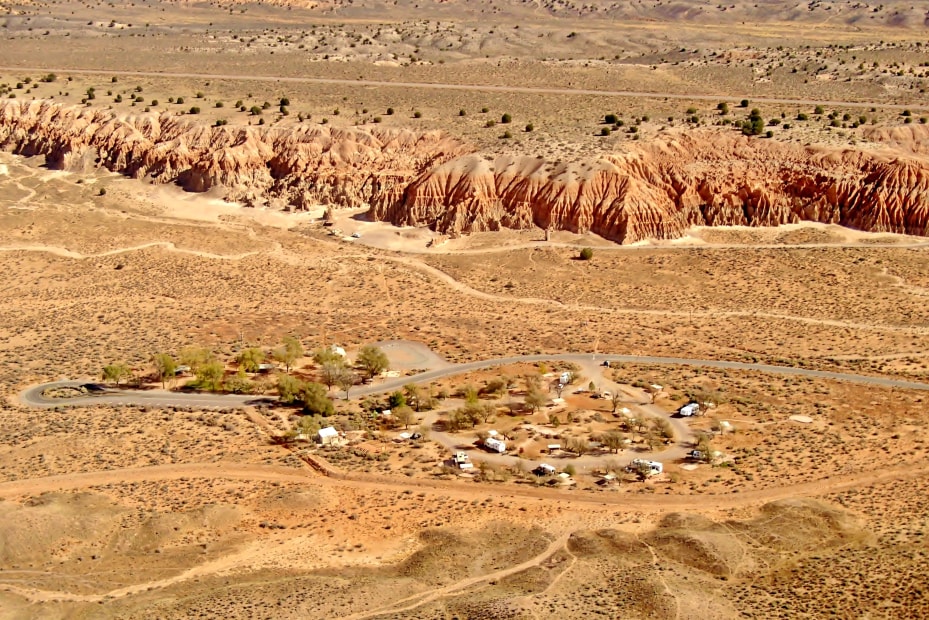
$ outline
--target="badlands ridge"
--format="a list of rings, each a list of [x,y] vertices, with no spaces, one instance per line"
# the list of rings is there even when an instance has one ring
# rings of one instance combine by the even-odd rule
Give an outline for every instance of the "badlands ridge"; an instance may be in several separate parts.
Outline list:
[[[184,117],[150,114],[122,116],[100,109],[62,105],[47,101],[0,103],[0,147],[24,156],[44,156],[50,168],[82,171],[98,167],[159,183],[177,183],[190,192],[219,191],[224,198],[252,206],[303,209],[319,204],[369,208],[370,218],[400,225],[427,226],[451,235],[504,228],[540,227],[594,233],[621,243],[680,237],[692,225],[735,225],[768,226],[806,221],[838,224],[867,231],[929,236],[929,167],[919,151],[906,146],[929,136],[924,127],[908,129],[906,136],[871,130],[870,138],[885,145],[872,150],[798,145],[742,136],[732,129],[668,130],[659,139],[623,144],[616,152],[585,161],[555,162],[532,156],[493,156],[474,152],[474,148],[442,133],[389,129],[375,125],[346,129],[310,124],[280,128],[261,126],[207,126]]]

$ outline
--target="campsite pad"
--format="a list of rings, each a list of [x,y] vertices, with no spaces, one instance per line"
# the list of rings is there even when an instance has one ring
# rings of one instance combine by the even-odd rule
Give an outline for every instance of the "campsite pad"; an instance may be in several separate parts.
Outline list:
[[[808,423],[813,423],[813,419],[811,417],[802,415],[792,415],[789,419],[796,422],[809,424]]]

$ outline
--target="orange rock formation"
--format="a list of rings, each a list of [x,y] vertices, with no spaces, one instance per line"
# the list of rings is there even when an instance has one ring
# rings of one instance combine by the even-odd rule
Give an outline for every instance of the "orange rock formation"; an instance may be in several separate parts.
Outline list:
[[[24,155],[44,155],[50,167],[75,170],[99,166],[135,177],[178,183],[192,192],[220,188],[225,198],[251,205],[268,203],[298,209],[320,204],[369,208],[370,217],[403,225],[424,225],[449,234],[533,226],[595,233],[620,242],[678,237],[691,225],[735,225],[768,226],[805,221],[834,223],[869,231],[929,235],[929,166],[917,148],[901,149],[899,132],[887,137],[892,146],[875,151],[799,146],[712,129],[678,133],[599,158],[567,164],[548,162],[541,158],[501,156],[491,161],[441,132],[421,133],[380,128],[332,129],[317,125],[286,128],[207,126],[176,116],[146,114],[124,118],[103,110],[50,103],[10,101],[0,105],[0,146]]]

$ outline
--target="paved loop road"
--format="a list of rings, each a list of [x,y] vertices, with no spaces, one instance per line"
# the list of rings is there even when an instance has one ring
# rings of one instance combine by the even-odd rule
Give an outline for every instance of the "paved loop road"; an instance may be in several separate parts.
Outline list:
[[[561,361],[577,363],[601,363],[605,361],[665,365],[691,366],[737,370],[750,370],[778,374],[837,380],[876,386],[929,391],[929,384],[882,377],[762,364],[715,360],[645,356],[598,354],[543,354],[514,356],[457,364],[444,368],[354,388],[350,393],[353,398],[396,390],[409,383],[425,383],[462,373],[522,362]],[[275,398],[250,395],[226,395],[149,390],[112,389],[100,394],[71,398],[49,398],[43,395],[44,390],[53,387],[78,386],[89,381],[59,381],[34,386],[20,393],[19,398],[25,406],[45,408],[67,405],[112,404],[171,407],[236,408],[276,402]]]

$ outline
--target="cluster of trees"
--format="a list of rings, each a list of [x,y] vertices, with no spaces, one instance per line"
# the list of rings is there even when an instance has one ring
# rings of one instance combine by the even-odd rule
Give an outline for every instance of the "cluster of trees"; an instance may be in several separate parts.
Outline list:
[[[496,407],[490,403],[481,403],[478,390],[469,385],[463,389],[464,405],[449,415],[449,431],[457,431],[472,428],[480,423],[486,423],[490,421],[496,411]]]
[[[300,404],[305,412],[312,415],[331,416],[334,412],[334,405],[328,395],[328,390],[320,383],[303,381],[288,374],[280,373],[277,378],[277,386],[280,402],[286,404]]]
[[[319,375],[326,387],[318,383],[305,383],[289,375],[294,363],[305,354],[301,341],[292,336],[286,336],[280,345],[271,350],[269,354],[259,347],[247,347],[236,354],[237,373],[227,376],[225,366],[211,349],[193,346],[182,349],[178,356],[163,352],[152,355],[151,362],[155,379],[161,382],[164,389],[177,374],[180,367],[196,376],[193,386],[211,391],[224,390],[235,393],[252,393],[256,387],[246,373],[258,373],[269,358],[285,368],[277,379],[282,402],[301,401],[306,409],[321,413],[332,410],[331,402],[327,407],[318,400],[321,389],[323,398],[328,399],[327,393],[334,385],[344,390],[347,399],[350,390],[359,380],[359,376],[343,357],[330,349],[319,349],[314,354],[314,360],[319,366]],[[388,360],[383,351],[373,346],[365,346],[359,353],[356,364],[364,379],[371,379],[388,368]],[[113,362],[103,367],[102,379],[118,384],[134,376],[131,368],[124,362]]]

